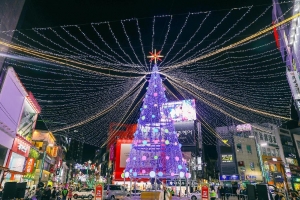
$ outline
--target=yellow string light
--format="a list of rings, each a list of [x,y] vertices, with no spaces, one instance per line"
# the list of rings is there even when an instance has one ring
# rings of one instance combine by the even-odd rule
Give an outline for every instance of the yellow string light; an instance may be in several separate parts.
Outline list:
[[[298,13],[282,21],[277,23],[272,26],[258,32],[244,39],[232,44],[217,50],[210,53],[206,54],[194,59],[187,61],[182,62],[178,64],[165,67],[162,71],[161,69],[162,72],[166,72],[171,70],[177,68],[191,64],[209,57],[236,47],[244,43],[253,39],[266,33],[273,30],[273,29],[278,27],[300,16],[300,13]]]

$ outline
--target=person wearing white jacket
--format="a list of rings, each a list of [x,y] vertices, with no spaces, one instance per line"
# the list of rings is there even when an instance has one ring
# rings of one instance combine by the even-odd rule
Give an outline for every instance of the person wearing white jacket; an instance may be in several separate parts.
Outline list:
[[[170,194],[165,185],[163,185],[163,189],[160,194],[159,199],[160,200],[169,200],[171,195]]]

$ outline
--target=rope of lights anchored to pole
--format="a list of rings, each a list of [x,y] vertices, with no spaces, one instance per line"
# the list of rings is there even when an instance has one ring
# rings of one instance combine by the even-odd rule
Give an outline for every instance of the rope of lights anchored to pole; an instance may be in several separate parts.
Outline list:
[[[260,31],[244,39],[232,44],[222,48],[214,51],[210,53],[206,54],[194,59],[186,61],[181,62],[181,63],[169,66],[167,66],[162,70],[160,71],[165,72],[166,72],[171,70],[177,68],[191,64],[209,57],[213,56],[217,54],[228,50],[236,47],[242,44],[266,33],[273,30],[273,29],[278,27],[289,22],[294,19],[300,16],[300,13],[298,13],[278,23],[273,25],[270,27]]]

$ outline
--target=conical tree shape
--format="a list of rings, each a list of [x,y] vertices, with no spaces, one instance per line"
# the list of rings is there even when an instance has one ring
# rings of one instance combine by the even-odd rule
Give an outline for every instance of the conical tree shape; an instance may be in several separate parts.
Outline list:
[[[165,93],[165,89],[162,84],[162,80],[159,74],[157,64],[153,68],[146,94],[141,111],[140,117],[138,121],[138,125],[137,130],[134,135],[132,146],[129,157],[126,161],[127,162],[125,172],[126,177],[130,176],[134,178],[149,177],[153,178],[155,176],[159,178],[177,178],[180,173],[182,177],[186,174],[187,170],[185,162],[182,157],[181,146],[178,141],[178,138],[174,126],[173,121],[166,116],[169,116],[167,109],[161,109],[167,101]]]

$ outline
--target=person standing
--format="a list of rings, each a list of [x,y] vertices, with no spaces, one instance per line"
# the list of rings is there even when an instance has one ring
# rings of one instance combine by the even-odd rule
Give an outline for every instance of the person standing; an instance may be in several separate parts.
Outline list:
[[[39,188],[39,187],[36,189],[35,196],[37,200],[42,200],[43,192],[43,188]]]
[[[70,187],[68,191],[68,200],[72,200],[72,195],[73,197],[72,192],[72,188]]]
[[[237,188],[236,192],[238,199],[239,200],[240,200],[240,190],[241,192],[240,188]]]
[[[42,200],[50,200],[51,196],[51,185],[48,185],[45,189],[42,196]]]
[[[210,194],[211,200],[216,200],[217,192],[216,194],[215,190],[211,190]]]
[[[169,191],[168,193],[167,189],[165,185],[163,185],[163,189],[160,194],[159,199],[160,200],[169,200],[170,196]]]
[[[221,186],[218,186],[217,191],[216,189],[217,193],[217,198],[220,199],[221,199],[221,195],[220,190],[221,190]]]
[[[57,187],[53,187],[53,189],[51,195],[51,200],[56,200],[57,193],[56,188]]]
[[[221,200],[225,200],[225,190],[223,186],[221,186],[220,190]]]
[[[68,192],[67,188],[64,188],[62,191],[62,200],[66,200],[67,198]]]

